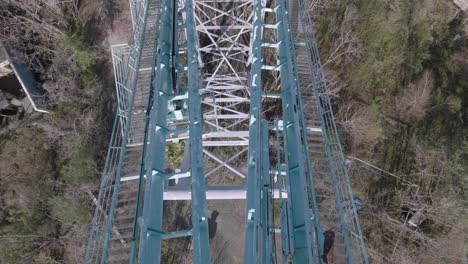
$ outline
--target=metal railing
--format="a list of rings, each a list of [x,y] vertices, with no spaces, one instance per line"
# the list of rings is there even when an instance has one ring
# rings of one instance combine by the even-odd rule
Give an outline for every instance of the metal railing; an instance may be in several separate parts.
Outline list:
[[[299,4],[300,15],[305,43],[309,57],[309,63],[311,71],[314,94],[317,99],[317,108],[320,118],[326,153],[328,159],[335,197],[336,206],[339,214],[340,226],[341,231],[345,245],[346,254],[348,263],[368,263],[368,256],[356,208],[353,201],[354,198],[352,193],[351,186],[337,129],[330,98],[328,91],[326,79],[321,62],[314,30],[313,15],[312,10],[306,6],[303,0],[297,0]]]
[[[120,179],[124,158],[129,126],[131,121],[134,93],[138,78],[138,70],[140,62],[146,24],[148,6],[149,0],[134,1],[130,1],[132,12],[134,35],[134,43],[130,46],[130,50],[126,66],[124,56],[113,56],[113,61],[118,64],[115,69],[116,77],[116,84],[118,103],[110,142],[108,152],[99,190],[98,197],[95,202],[96,206],[84,259],[84,263],[106,263],[107,255],[112,228],[112,223],[119,187]]]

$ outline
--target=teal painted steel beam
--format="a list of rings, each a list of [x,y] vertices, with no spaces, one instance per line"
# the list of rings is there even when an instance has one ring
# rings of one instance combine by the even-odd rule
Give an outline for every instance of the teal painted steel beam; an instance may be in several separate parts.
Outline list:
[[[261,127],[261,151],[262,155],[261,158],[262,162],[261,173],[260,198],[260,222],[261,232],[259,238],[261,252],[261,261],[258,263],[274,263],[274,247],[273,242],[274,238],[273,215],[273,199],[272,192],[273,188],[270,170],[269,143],[269,126],[267,121],[262,120]]]
[[[140,173],[137,209],[137,218],[140,204],[141,187],[145,175],[149,175],[146,181],[143,215],[137,219],[141,227],[139,259],[139,263],[159,263],[161,255],[161,240],[193,235],[193,263],[210,263],[207,217],[206,188],[203,161],[202,130],[203,121],[201,107],[197,42],[193,3],[189,0],[183,10],[187,14],[185,23],[179,25],[187,28],[187,43],[182,45],[186,50],[188,64],[186,70],[177,64],[179,53],[175,35],[177,31],[177,7],[173,0],[164,0],[161,5],[162,13],[158,29],[158,49],[155,61],[156,70],[152,82],[152,88],[155,92],[150,97],[144,144],[144,164]],[[284,122],[282,126],[284,145],[288,198],[282,202],[282,237],[284,253],[283,263],[291,256],[293,263],[315,263],[314,246],[317,246],[320,254],[322,247],[313,180],[312,169],[308,155],[307,135],[295,60],[294,44],[292,39],[286,1],[280,0],[276,8],[277,24],[264,27],[278,30],[278,42],[268,48],[279,48],[279,64],[273,69],[280,72],[281,94],[267,94],[262,92],[261,74],[263,68],[261,46],[265,47],[261,40],[262,16],[262,5],[260,0],[254,0],[254,23],[251,65],[250,102],[250,120],[246,212],[245,263],[272,263],[274,254],[273,240],[272,185],[269,160],[268,125],[261,117],[262,95],[282,99],[283,116]],[[191,169],[192,228],[184,231],[164,232],[162,228],[163,207],[163,195],[168,179],[172,174],[165,174],[166,136],[189,132]],[[328,116],[332,113],[329,97],[321,100],[325,80],[314,72],[314,85],[321,115],[326,147],[329,158],[343,233],[349,237],[348,224],[343,219],[342,196],[337,185],[345,183],[350,187],[346,172],[339,165],[339,161],[330,160],[336,151],[335,146],[339,144],[334,119]],[[178,72],[187,72],[188,85],[188,105],[188,120],[190,124],[187,128],[169,129],[167,123],[173,121],[173,109],[172,102],[179,91]],[[107,227],[104,248],[101,263],[105,262],[119,184],[118,180],[113,187],[111,214]],[[135,226],[132,244],[132,256],[130,262],[134,263],[138,237],[138,226]],[[348,256],[348,263],[352,263],[352,253],[345,237],[345,246]],[[318,65],[315,70],[320,70],[320,61],[314,56],[312,65]],[[124,144],[128,135],[128,127],[123,130]],[[312,233],[314,227],[317,245],[315,245]],[[277,171],[283,170],[277,163]],[[313,206],[311,217],[309,206]],[[363,236],[359,227],[360,240]],[[316,45],[313,52],[318,53]],[[357,214],[353,204],[353,213]],[[150,142],[147,146],[147,136]],[[118,172],[116,178],[120,177]]]
[[[296,93],[298,108],[300,128],[301,128],[301,135],[303,147],[302,149],[303,153],[304,161],[306,165],[306,169],[307,181],[309,189],[310,195],[310,203],[313,215],[312,216],[312,220],[314,228],[315,236],[315,242],[317,246],[317,255],[322,257],[323,253],[323,231],[320,225],[318,209],[316,198],[315,186],[314,183],[313,170],[309,153],[308,139],[307,132],[307,126],[305,120],[303,108],[299,77],[298,76],[298,68],[296,59],[295,55],[292,58],[291,65],[294,69],[294,77],[296,84]],[[288,41],[292,51],[292,54],[295,54],[294,42],[293,34],[292,30],[288,30]],[[286,16],[289,26],[288,28],[291,29],[291,19],[289,11]],[[319,259],[320,263],[322,260],[320,257]],[[289,7],[286,4],[285,7]]]
[[[165,240],[170,239],[185,237],[190,236],[192,235],[193,231],[192,229],[175,231],[170,232],[166,232],[159,230],[154,230],[150,228],[148,228],[148,232],[151,236],[151,234],[156,234],[161,237],[161,239]]]
[[[135,263],[136,259],[137,244],[139,240],[140,236],[140,227],[138,223],[138,220],[141,215],[143,195],[143,190],[144,178],[146,173],[145,166],[145,162],[147,153],[149,132],[150,122],[149,123],[151,110],[153,106],[153,101],[154,90],[151,86],[150,94],[146,111],[145,122],[144,140],[143,142],[142,159],[140,167],[140,172],[138,182],[138,186],[136,206],[135,216],[133,226],[132,238],[131,245],[131,250],[129,259],[129,263],[131,264]]]
[[[315,263],[316,261],[314,254],[314,242],[312,236],[312,222],[309,208],[309,204],[303,154],[297,101],[296,92],[299,88],[294,78],[293,57],[293,51],[288,33],[289,29],[287,21],[286,10],[286,1],[280,0],[276,8],[276,16],[278,25],[279,53],[280,75],[283,116],[284,123],[283,126],[286,167],[289,191],[288,194],[288,209],[290,210],[289,221],[293,233],[291,249],[293,263]]]
[[[245,230],[244,253],[244,263],[259,263],[260,259],[258,250],[259,238],[258,229],[260,218],[260,187],[261,163],[262,165],[261,154],[262,149],[261,146],[261,102],[262,90],[261,86],[262,54],[261,46],[262,42],[262,18],[261,14],[262,8],[261,0],[255,0],[254,9],[254,13],[253,44],[251,58],[250,87],[250,114],[248,156],[248,171],[246,183],[246,219]]]
[[[150,117],[150,140],[145,172],[155,171],[165,171],[165,166],[166,138],[167,132],[163,127],[167,126],[167,114],[169,111],[169,99],[166,95],[173,95],[173,91],[171,59],[173,46],[172,29],[175,19],[173,15],[174,1],[170,0],[160,1],[161,5],[161,11],[159,25],[158,52],[156,58],[156,70],[155,77],[152,83],[155,90],[153,102],[153,107]],[[144,199],[143,210],[143,214],[139,220],[141,230],[139,254],[139,263],[160,263],[161,253],[161,241],[163,238],[162,223],[163,213],[163,192],[166,181],[164,177],[157,173],[147,176]],[[155,229],[160,232],[154,232]]]
[[[210,263],[207,202],[206,201],[206,183],[204,169],[202,137],[202,132],[203,120],[201,108],[200,81],[198,71],[197,30],[196,32],[193,3],[193,0],[187,0],[185,8],[186,12],[186,24],[185,22],[187,38],[188,83],[189,115],[189,133],[191,170],[191,195],[193,235],[193,263],[199,264]]]
[[[137,199],[136,204],[136,208],[134,216],[132,237],[131,244],[131,249],[129,259],[129,264],[134,264],[137,260],[137,251],[138,245],[140,238],[140,234],[141,230],[138,222],[142,214],[142,202],[144,198],[143,191],[145,181],[146,167],[146,163],[148,152],[150,133],[151,116],[152,110],[154,106],[154,95],[155,93],[154,80],[156,73],[155,68],[157,63],[156,59],[158,47],[158,32],[157,30],[153,41],[154,45],[153,50],[153,59],[152,68],[151,81],[149,89],[150,90],[146,109],[143,141],[141,161],[140,168],[140,172],[138,182]],[[156,26],[158,29],[159,21],[159,4],[157,4],[158,10],[156,18]],[[161,2],[158,0],[154,0],[158,3]]]
[[[140,172],[138,181],[138,185],[136,207],[133,225],[133,228],[131,244],[131,249],[129,259],[129,263],[132,264],[137,260],[137,248],[140,237],[140,226],[138,222],[142,213],[143,190],[145,181],[146,167],[146,163],[149,145],[148,142],[150,135],[150,122],[152,110],[154,106],[154,100],[155,88],[153,85],[153,83],[156,72],[153,70],[152,72],[150,90],[146,111],[145,118],[145,123],[143,141],[141,161],[140,168]],[[157,44],[158,34],[156,34],[154,43],[155,43],[153,51],[153,64],[152,68],[155,69],[157,49]]]
[[[280,192],[280,222],[282,254],[282,263],[287,263],[288,256],[292,255],[291,254],[291,244],[293,233],[289,228],[290,228],[288,216],[292,214],[288,210],[288,204],[286,200],[282,196],[282,191],[286,190],[289,191],[289,189],[281,172],[284,171],[282,161],[283,159],[281,154],[282,152],[282,142],[280,130],[281,132],[283,128],[281,123],[280,127],[280,121],[276,119],[275,124],[276,152],[276,171],[278,172],[278,176],[277,180],[279,183],[281,191]]]

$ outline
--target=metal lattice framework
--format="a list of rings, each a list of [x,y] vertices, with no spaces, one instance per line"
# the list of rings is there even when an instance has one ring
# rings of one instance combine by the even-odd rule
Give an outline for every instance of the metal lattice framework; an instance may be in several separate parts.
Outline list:
[[[113,46],[112,51],[118,106],[108,154],[98,195],[94,199],[96,206],[84,263],[161,263],[162,245],[165,240],[191,237],[191,262],[196,263],[211,263],[208,231],[207,200],[245,200],[245,223],[244,263],[273,263],[280,257],[284,263],[325,263],[323,231],[334,230],[337,234],[334,252],[336,263],[369,263],[347,172],[313,30],[312,13],[305,0],[130,0],[134,36],[133,43]],[[184,230],[165,230],[164,200],[190,200],[191,227]],[[183,147],[180,164],[172,165],[170,147]]]

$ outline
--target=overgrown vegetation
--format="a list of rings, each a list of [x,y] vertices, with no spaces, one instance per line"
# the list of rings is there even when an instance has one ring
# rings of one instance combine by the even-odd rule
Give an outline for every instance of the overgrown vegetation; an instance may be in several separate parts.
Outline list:
[[[460,252],[449,255],[439,247],[443,240],[452,238],[453,231],[464,235],[468,233],[467,197],[468,181],[466,160],[468,160],[467,138],[468,74],[468,47],[466,41],[466,17],[449,1],[427,0],[368,0],[332,2],[334,1],[317,1],[317,26],[320,49],[330,83],[339,125],[342,132],[347,154],[366,160],[389,173],[374,174],[357,166],[351,171],[355,180],[355,194],[366,200],[367,209],[361,215],[372,263],[413,263],[435,261],[447,262],[464,256]],[[426,219],[416,227],[408,226],[408,221],[420,211]]]
[[[51,114],[43,115],[40,119],[26,125],[0,139],[0,263],[82,263],[84,245],[89,229],[92,206],[92,190],[96,187],[112,118],[113,87],[110,73],[101,69],[112,69],[107,64],[108,56],[102,56],[104,50],[95,43],[101,43],[105,28],[112,19],[110,7],[115,8],[116,2],[108,0],[90,1],[7,0],[0,2],[0,35],[2,43],[15,49],[15,56],[31,66],[43,87],[48,93]],[[102,28],[96,31],[96,24]]]

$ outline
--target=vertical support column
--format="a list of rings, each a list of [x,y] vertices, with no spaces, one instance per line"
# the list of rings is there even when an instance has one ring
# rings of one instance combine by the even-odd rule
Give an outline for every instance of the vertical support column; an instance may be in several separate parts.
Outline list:
[[[191,162],[191,175],[192,179],[191,184],[192,222],[193,228],[193,262],[202,264],[205,263],[210,263],[209,240],[206,195],[206,183],[204,171],[203,151],[202,140],[202,120],[201,103],[200,88],[198,70],[198,61],[197,40],[194,15],[193,0],[186,0],[186,8],[187,49],[188,71],[189,117],[190,124],[189,127],[190,156]]]
[[[284,125],[283,126],[286,167],[289,188],[288,205],[291,211],[290,222],[293,234],[292,257],[293,263],[315,263],[314,249],[314,245],[312,237],[312,227],[306,181],[305,177],[304,160],[302,148],[298,107],[296,98],[297,84],[294,80],[294,72],[292,56],[292,48],[289,40],[287,19],[285,5],[285,1],[279,0],[276,10],[278,28],[279,50],[280,72],[281,90],[283,114]]]
[[[250,110],[248,163],[247,187],[246,218],[244,252],[244,263],[259,263],[258,245],[259,241],[258,227],[260,220],[260,210],[259,205],[260,190],[261,160],[261,104],[261,78],[262,56],[261,48],[262,38],[262,17],[261,19],[262,6],[260,0],[255,0],[254,8],[255,8],[254,18],[253,41],[253,48],[251,60],[250,87]]]

